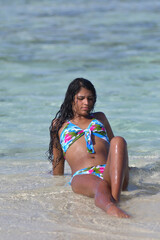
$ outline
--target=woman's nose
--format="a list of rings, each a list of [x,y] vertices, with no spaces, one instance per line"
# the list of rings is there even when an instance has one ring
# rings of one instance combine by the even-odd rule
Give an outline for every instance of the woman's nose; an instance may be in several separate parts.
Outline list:
[[[88,104],[88,99],[86,98],[85,97],[84,102],[87,106]]]

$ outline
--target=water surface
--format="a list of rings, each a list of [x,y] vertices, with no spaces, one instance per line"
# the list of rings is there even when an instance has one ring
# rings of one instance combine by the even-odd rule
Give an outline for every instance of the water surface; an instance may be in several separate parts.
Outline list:
[[[158,210],[160,206],[159,183],[160,157],[159,142],[160,112],[159,108],[160,96],[160,70],[159,66],[160,62],[160,14],[160,4],[158,0],[151,1],[122,1],[118,0],[108,1],[72,1],[56,0],[30,1],[21,0],[22,1],[1,1],[0,18],[0,138],[1,145],[0,154],[1,189],[0,206],[1,238],[6,240],[15,238],[20,239],[86,239],[90,238],[95,239],[158,239],[160,231]],[[51,164],[47,161],[45,153],[48,147],[49,139],[48,126],[62,103],[67,86],[75,77],[84,77],[92,81],[96,88],[98,97],[95,110],[104,112],[109,120],[115,135],[122,135],[127,141],[128,145],[131,169],[129,191],[122,194],[121,207],[134,217],[130,220],[118,220],[107,216],[94,206],[93,200],[73,194],[68,184],[70,172],[67,164],[64,177],[54,177],[50,174]]]

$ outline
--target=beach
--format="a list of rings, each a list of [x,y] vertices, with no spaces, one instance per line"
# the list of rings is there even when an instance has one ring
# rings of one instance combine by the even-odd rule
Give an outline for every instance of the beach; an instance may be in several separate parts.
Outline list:
[[[46,0],[40,1],[23,1],[17,0],[3,3],[0,10],[0,146],[0,239],[5,240],[15,239],[19,240],[50,239],[94,239],[120,239],[124,240],[139,239],[159,239],[160,231],[160,219],[159,215],[160,201],[160,157],[159,142],[160,112],[159,108],[160,96],[160,67],[160,47],[159,43],[160,21],[160,4],[158,0],[134,2],[115,0],[107,3],[103,0],[99,1],[72,1],[67,2],[63,0],[57,1]],[[69,184],[71,173],[69,167],[66,163],[64,176],[52,176],[52,165],[47,158],[47,153],[49,142],[49,127],[63,100],[68,84],[77,77],[83,77],[89,79],[94,85],[97,91],[97,99],[95,110],[104,112],[109,120],[115,136],[122,136],[127,140],[129,156],[130,176],[128,191],[122,192],[121,199],[119,206],[133,217],[129,219],[118,219],[107,215],[102,210],[95,207],[93,199],[78,195],[73,193]]]

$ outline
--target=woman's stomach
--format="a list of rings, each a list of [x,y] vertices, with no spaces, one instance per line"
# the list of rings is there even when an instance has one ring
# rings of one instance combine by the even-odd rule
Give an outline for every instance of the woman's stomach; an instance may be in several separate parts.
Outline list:
[[[109,143],[104,140],[97,137],[96,136],[94,143],[94,153],[89,153],[87,150],[85,139],[81,138],[82,139],[79,139],[70,146],[67,151],[65,157],[68,163],[71,168],[72,172],[72,174],[78,170],[82,169],[83,168],[90,167],[98,165],[104,164],[108,161],[107,160],[109,149]]]

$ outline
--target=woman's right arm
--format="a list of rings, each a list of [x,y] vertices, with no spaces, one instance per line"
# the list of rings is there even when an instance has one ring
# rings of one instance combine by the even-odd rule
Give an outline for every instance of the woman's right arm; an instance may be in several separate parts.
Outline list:
[[[53,166],[53,175],[64,175],[64,162],[65,160],[63,156],[62,151],[60,148],[60,145],[58,148],[54,146],[53,149],[53,156],[54,156],[52,164]]]
[[[55,136],[53,142],[53,159],[52,163],[53,169],[53,175],[64,175],[64,161],[65,161],[61,147],[58,136]],[[53,119],[52,125],[52,129],[56,129],[57,121],[58,121],[56,118],[54,121]]]

